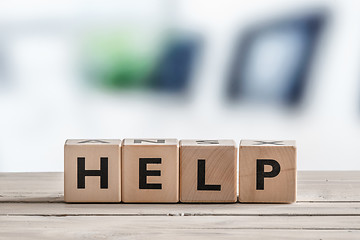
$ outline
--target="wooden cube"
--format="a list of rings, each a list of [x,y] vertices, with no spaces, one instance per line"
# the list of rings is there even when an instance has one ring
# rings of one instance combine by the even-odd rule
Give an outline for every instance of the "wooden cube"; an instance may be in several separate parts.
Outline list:
[[[121,140],[107,140],[99,139],[95,140],[77,139],[67,140],[64,147],[64,198],[65,202],[121,202]]]
[[[239,169],[239,202],[258,203],[291,203],[296,201],[296,148],[295,141],[268,141],[242,140],[240,144]]]
[[[180,202],[196,202],[200,203],[213,202],[236,202],[237,198],[237,148],[235,142],[232,140],[180,140]]]
[[[149,202],[174,203],[179,201],[179,148],[177,139],[123,139],[122,164],[122,201],[128,203],[140,203]]]

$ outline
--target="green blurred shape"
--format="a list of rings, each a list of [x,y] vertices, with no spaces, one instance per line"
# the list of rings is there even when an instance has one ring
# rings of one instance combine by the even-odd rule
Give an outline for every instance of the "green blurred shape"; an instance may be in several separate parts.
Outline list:
[[[99,32],[95,32],[88,37],[85,41],[85,70],[90,81],[97,86],[112,89],[137,89],[146,88],[148,79],[151,72],[158,57],[160,41],[159,40],[159,35],[149,33],[146,31],[120,30],[122,31]]]

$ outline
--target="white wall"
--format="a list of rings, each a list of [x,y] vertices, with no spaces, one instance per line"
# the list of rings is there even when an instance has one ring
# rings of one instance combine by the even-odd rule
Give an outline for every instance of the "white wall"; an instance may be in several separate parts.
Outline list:
[[[136,1],[145,9],[149,17],[158,16],[159,11],[174,14],[174,22],[178,27],[200,32],[206,40],[204,51],[194,83],[190,99],[183,101],[167,96],[156,96],[145,94],[107,93],[85,88],[79,83],[75,62],[77,51],[76,36],[70,23],[95,21],[93,15],[101,19],[118,15],[115,9],[130,5],[124,1],[120,3],[106,3],[95,0],[89,7],[87,2],[61,1],[44,2],[31,0],[6,3],[0,9],[0,31],[4,32],[2,40],[9,54],[9,68],[12,81],[0,83],[0,171],[63,171],[63,145],[66,138],[93,138],[164,137],[212,139],[216,138],[245,139],[296,139],[298,146],[298,169],[303,170],[360,170],[359,152],[360,126],[360,28],[356,26],[360,21],[360,4],[356,1],[290,1],[273,0],[269,1],[231,1],[227,0],[215,1],[150,1],[144,6],[144,1]],[[318,6],[325,6],[330,10],[331,19],[311,73],[305,104],[302,109],[294,112],[279,108],[249,105],[234,107],[224,103],[222,97],[225,70],[230,57],[235,33],[253,22],[259,22],[293,12]]]

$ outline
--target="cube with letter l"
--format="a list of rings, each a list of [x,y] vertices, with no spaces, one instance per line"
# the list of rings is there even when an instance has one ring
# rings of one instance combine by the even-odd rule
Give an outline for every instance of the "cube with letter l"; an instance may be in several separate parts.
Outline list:
[[[180,140],[180,202],[196,202],[200,203],[219,202],[236,202],[237,198],[237,176],[237,146],[233,140]]]

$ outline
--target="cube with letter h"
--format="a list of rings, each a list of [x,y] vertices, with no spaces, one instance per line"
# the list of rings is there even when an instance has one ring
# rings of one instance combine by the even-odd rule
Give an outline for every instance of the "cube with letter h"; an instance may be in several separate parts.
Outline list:
[[[296,148],[295,141],[284,141],[264,140],[260,141],[250,140],[242,140],[240,144],[239,165],[239,202],[258,203],[291,203],[296,201]]]
[[[67,140],[64,147],[64,198],[65,202],[121,202],[121,140],[92,139],[88,140],[84,139],[80,140],[72,139],[74,140]]]
[[[235,142],[232,140],[180,140],[180,202],[236,202],[237,198],[237,148]]]
[[[126,203],[156,202],[169,203],[175,203],[179,201],[179,148],[177,139],[123,139],[122,164],[122,201]]]

